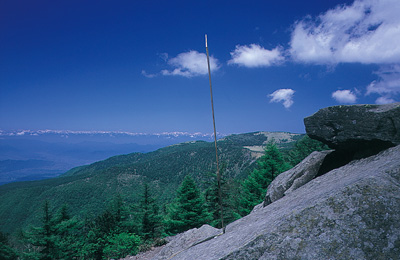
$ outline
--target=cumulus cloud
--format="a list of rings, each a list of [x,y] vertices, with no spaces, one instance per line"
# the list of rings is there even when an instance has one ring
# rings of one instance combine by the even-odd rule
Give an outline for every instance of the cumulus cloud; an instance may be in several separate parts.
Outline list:
[[[284,106],[284,107],[288,109],[289,108],[293,105],[293,96],[295,92],[294,90],[290,89],[281,89],[277,90],[268,96],[271,97],[270,103],[271,102],[277,102],[275,103],[282,102]]]
[[[376,104],[387,104],[397,102],[393,99],[388,97],[380,97],[376,100]]]
[[[168,64],[174,69],[166,70],[162,70],[161,73],[163,75],[168,75],[188,77],[192,77],[207,74],[208,72],[207,58],[206,54],[197,52],[198,51],[190,50],[192,51],[178,54],[175,58],[168,59]],[[211,71],[219,70],[219,63],[217,59],[213,57],[210,57],[210,65]]]
[[[356,62],[366,64],[391,64],[400,62],[400,15],[400,1],[396,0],[386,0],[382,1],[370,0],[356,0],[351,6],[341,5],[320,15],[315,19],[308,17],[296,23],[292,35],[289,51],[293,60],[299,62],[319,64],[335,64],[343,62]]]
[[[334,98],[337,102],[342,103],[346,103],[351,104],[356,102],[357,98],[356,96],[352,91],[348,90],[338,90],[332,93],[332,98]]]
[[[236,64],[240,66],[251,67],[249,68],[258,67],[266,67],[278,64],[284,60],[284,56],[282,54],[281,48],[277,47],[271,50],[265,49],[259,45],[255,44],[251,44],[248,46],[243,46],[237,45],[234,51],[230,52],[232,59],[228,61],[228,64]]]

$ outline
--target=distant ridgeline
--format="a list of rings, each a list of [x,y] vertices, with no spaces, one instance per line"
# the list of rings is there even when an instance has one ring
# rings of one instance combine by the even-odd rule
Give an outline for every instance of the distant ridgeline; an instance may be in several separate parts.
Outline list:
[[[37,224],[40,220],[41,209],[45,200],[49,200],[51,208],[59,208],[64,204],[68,204],[71,214],[82,216],[91,216],[103,211],[109,202],[119,193],[127,203],[136,203],[140,198],[144,183],[149,183],[161,203],[170,201],[174,196],[177,188],[186,175],[191,175],[200,186],[204,188],[205,183],[209,177],[209,173],[215,171],[215,158],[213,142],[194,141],[169,146],[150,153],[135,153],[117,156],[86,166],[77,167],[56,178],[38,181],[13,183],[0,186],[0,220],[2,232],[13,232],[18,228],[24,227],[29,224]],[[255,160],[263,154],[263,147],[269,141],[274,140],[280,149],[290,149],[296,141],[305,135],[276,132],[257,132],[253,133],[231,135],[219,140],[218,144],[221,161],[225,168],[224,177],[229,178],[245,178],[255,166]]]
[[[213,141],[213,134],[178,132],[146,133],[139,133],[115,131],[80,131],[58,130],[38,130],[4,131],[0,130],[0,185],[13,182],[39,180],[56,177],[77,166],[86,165],[118,155],[136,152],[146,153],[151,152],[166,146],[182,142],[203,140],[204,141]],[[218,134],[218,138],[226,136]]]

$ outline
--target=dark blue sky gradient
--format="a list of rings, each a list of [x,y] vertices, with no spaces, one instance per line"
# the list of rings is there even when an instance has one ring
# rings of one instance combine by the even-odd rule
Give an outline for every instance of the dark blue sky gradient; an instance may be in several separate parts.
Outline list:
[[[204,75],[189,78],[178,76],[162,76],[159,71],[171,68],[165,58],[167,53],[169,59],[192,49],[205,54],[204,33],[208,33],[210,53],[219,61],[220,68],[212,74],[217,125],[218,131],[226,134],[259,131],[279,131],[304,132],[303,119],[323,107],[339,104],[330,95],[338,89],[364,88],[376,78],[377,65],[339,64],[333,68],[320,65],[301,64],[288,61],[278,66],[249,68],[226,64],[235,46],[255,43],[269,50],[279,46],[288,49],[294,24],[308,15],[314,17],[340,4],[351,4],[352,1],[321,0],[303,1],[114,1],[17,1],[0,1],[0,129],[6,130],[29,129],[49,129],[126,131],[151,133],[167,131],[212,132],[211,111],[209,97],[208,77]],[[294,103],[288,110],[280,103],[271,103],[268,95],[276,90],[286,88],[295,89]],[[374,103],[376,95],[360,96],[358,103]],[[142,75],[142,70],[158,76],[149,78]]]

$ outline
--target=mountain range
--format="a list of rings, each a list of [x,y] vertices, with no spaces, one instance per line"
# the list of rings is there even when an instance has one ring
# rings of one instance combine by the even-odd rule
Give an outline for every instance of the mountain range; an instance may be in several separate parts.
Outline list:
[[[57,177],[43,180],[11,183],[0,186],[0,231],[11,233],[30,224],[37,224],[40,220],[41,207],[46,199],[53,208],[66,204],[69,206],[72,215],[91,216],[98,214],[104,210],[108,203],[118,194],[122,196],[127,203],[135,204],[140,198],[144,183],[148,183],[161,204],[170,201],[175,195],[175,191],[186,175],[191,175],[199,185],[204,187],[210,173],[215,171],[215,150],[213,142],[199,141],[191,141],[172,145],[150,152],[143,153],[139,152],[116,156],[87,165],[76,167]],[[268,141],[274,140],[280,149],[289,149],[304,135],[279,132],[258,132],[226,136],[218,140],[218,149],[221,162],[225,169],[224,176],[228,178],[245,178],[254,167],[256,159],[263,154],[263,148]]]
[[[55,177],[74,167],[85,165],[117,155],[135,152],[149,152],[170,145],[182,142],[198,140],[213,141],[213,134],[178,132],[167,132],[150,134],[116,131],[81,131],[59,130],[28,130],[8,131],[0,130],[0,185],[10,182],[36,180]],[[219,138],[226,135],[218,134]]]

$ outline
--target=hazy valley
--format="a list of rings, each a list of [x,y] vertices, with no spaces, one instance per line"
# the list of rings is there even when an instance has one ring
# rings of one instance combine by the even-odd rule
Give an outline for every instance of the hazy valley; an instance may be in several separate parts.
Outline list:
[[[198,140],[212,141],[213,136],[199,133],[194,134],[181,132],[168,132],[156,134],[150,134],[123,132],[91,131],[65,131],[43,130],[35,131],[25,130],[23,131],[0,131],[0,185],[10,182],[36,180],[55,177],[75,167],[90,164],[94,162],[106,159],[112,156],[137,152],[146,153],[170,145],[182,142]]]
[[[117,194],[122,194],[128,203],[136,203],[139,199],[144,183],[150,183],[154,192],[161,202],[169,202],[175,195],[175,190],[186,175],[191,175],[199,185],[205,185],[210,173],[215,170],[214,142],[198,141],[181,142],[147,153],[137,152],[113,157],[87,165],[81,165],[66,172],[59,177],[30,182],[18,182],[6,184],[0,187],[0,204],[2,208],[0,216],[2,232],[14,232],[16,228],[25,226],[30,223],[38,223],[41,205],[48,199],[55,208],[68,203],[71,213],[83,216],[97,214],[106,208],[108,202],[112,200]],[[255,162],[263,153],[262,147],[269,141],[274,140],[281,149],[288,150],[304,135],[278,132],[277,133],[258,132],[245,134],[232,135],[221,138],[218,142],[221,161],[226,168],[225,175],[230,178],[245,178],[255,166]],[[159,139],[164,145],[186,137],[179,136],[167,138],[164,136]],[[146,146],[142,137],[141,144],[137,147],[154,149],[154,144]],[[82,144],[64,143],[62,147],[78,147]],[[47,156],[52,156],[51,151],[57,147],[49,144]],[[76,161],[86,158],[77,152]],[[67,154],[74,151],[65,149],[63,155],[65,160]],[[129,149],[129,145],[119,144],[125,149]],[[35,160],[40,160],[38,156]],[[35,141],[39,143],[44,141]]]

